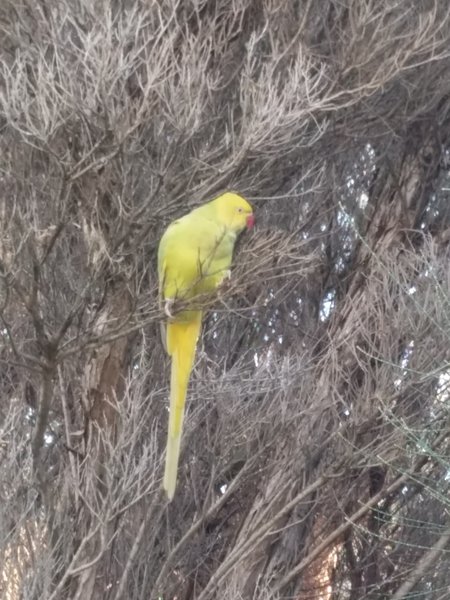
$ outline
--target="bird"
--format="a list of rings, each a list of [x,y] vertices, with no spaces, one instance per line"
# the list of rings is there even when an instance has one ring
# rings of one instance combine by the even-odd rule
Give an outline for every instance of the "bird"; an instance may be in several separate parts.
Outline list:
[[[169,224],[162,236],[158,248],[158,272],[160,301],[165,313],[162,329],[163,344],[171,360],[169,423],[168,428],[163,486],[170,503],[175,493],[187,388],[194,363],[197,341],[201,331],[202,311],[200,296],[213,293],[229,277],[235,243],[240,233],[254,226],[255,218],[252,206],[244,197],[234,192],[227,191]],[[179,311],[175,311],[176,301],[181,306]]]

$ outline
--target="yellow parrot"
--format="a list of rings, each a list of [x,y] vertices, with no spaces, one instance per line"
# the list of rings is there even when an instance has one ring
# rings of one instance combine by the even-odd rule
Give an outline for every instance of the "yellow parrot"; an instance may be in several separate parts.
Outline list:
[[[197,341],[201,329],[202,311],[199,307],[189,307],[189,301],[199,295],[213,292],[230,273],[233,251],[237,237],[245,228],[250,229],[254,224],[254,214],[251,206],[243,197],[228,191],[171,223],[161,238],[158,250],[158,270],[160,294],[168,320],[163,330],[163,343],[171,359],[170,408],[164,479],[163,486],[170,502],[173,498],[175,490],[186,395],[189,379],[193,366]],[[187,301],[188,306],[176,314],[171,313],[175,300]]]

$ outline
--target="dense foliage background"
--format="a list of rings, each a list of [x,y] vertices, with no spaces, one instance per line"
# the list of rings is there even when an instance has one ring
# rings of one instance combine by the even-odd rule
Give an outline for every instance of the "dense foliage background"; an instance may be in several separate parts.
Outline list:
[[[447,0],[108,0],[1,0],[0,11],[0,591],[5,600],[272,599],[286,598],[336,600],[423,598],[438,600],[449,596],[450,366],[450,11]],[[160,490],[167,420],[168,364],[160,342],[155,253],[160,235],[171,220],[226,189],[236,189],[254,203],[258,227],[239,244],[230,292],[208,313],[190,389],[177,497],[168,506]]]

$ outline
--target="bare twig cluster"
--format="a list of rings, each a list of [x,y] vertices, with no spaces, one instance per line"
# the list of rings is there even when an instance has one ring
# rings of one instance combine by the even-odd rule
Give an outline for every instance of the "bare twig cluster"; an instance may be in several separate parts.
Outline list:
[[[8,600],[181,598],[344,599],[401,598],[410,593],[438,599],[449,593],[448,448],[450,387],[449,170],[449,119],[450,18],[447,0],[305,0],[163,1],[3,0],[0,7],[0,442],[0,595]],[[234,189],[254,203],[258,228],[238,245],[232,279],[219,297],[198,299],[208,309],[190,388],[177,495],[169,507],[160,491],[167,413],[168,371],[160,340],[155,248],[168,222],[225,189]]]

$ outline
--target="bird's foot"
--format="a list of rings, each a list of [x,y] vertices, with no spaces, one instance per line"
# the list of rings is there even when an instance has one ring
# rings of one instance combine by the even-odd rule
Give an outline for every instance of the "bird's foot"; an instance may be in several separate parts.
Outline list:
[[[169,298],[165,300],[164,308],[164,312],[168,318],[172,319],[174,318],[174,314],[172,313],[172,309],[174,305],[175,301],[175,299],[173,298]]]
[[[232,271],[228,270],[224,273],[224,275],[220,283],[217,288],[217,296],[219,300],[219,301],[224,302],[224,298],[226,297],[229,290],[231,286],[231,272]]]

